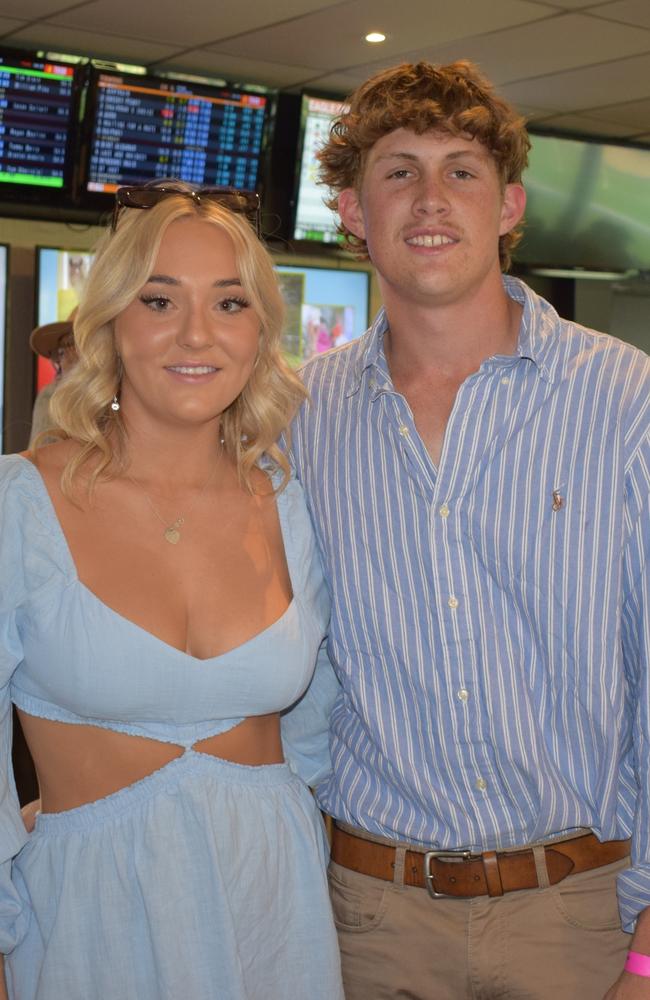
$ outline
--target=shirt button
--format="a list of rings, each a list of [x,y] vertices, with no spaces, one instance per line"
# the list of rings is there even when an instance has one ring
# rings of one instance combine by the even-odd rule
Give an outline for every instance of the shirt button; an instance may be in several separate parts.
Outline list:
[[[485,791],[487,788],[487,781],[483,778],[477,778],[475,785],[476,789],[480,791]]]
[[[455,596],[451,596],[448,600],[448,606],[452,609],[456,609],[459,605],[459,601]]]
[[[376,380],[374,378],[369,381],[370,388],[374,390],[376,388],[377,384]]]
[[[462,688],[457,691],[457,696],[461,702],[466,703],[469,699],[469,692],[466,688]]]
[[[501,382],[504,386],[510,383],[510,377],[506,376],[505,376],[501,378]]]
[[[448,505],[445,503],[439,507],[439,514],[441,517],[446,519],[449,515],[450,511]]]
[[[409,430],[407,426],[405,425],[400,425],[399,430],[400,435],[404,436],[405,437],[409,435]]]

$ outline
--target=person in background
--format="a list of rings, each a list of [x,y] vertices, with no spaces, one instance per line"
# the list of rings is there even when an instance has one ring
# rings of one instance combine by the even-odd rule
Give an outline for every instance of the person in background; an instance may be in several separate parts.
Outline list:
[[[481,997],[575,1000],[647,1000],[650,995],[650,359],[631,346],[564,320],[523,282],[503,275],[521,231],[526,196],[521,182],[529,145],[523,121],[469,62],[436,67],[425,62],[394,67],[368,80],[353,94],[319,157],[349,248],[375,266],[384,306],[364,337],[307,364],[302,375],[311,399],[293,425],[293,460],[307,497],[333,599],[328,648],[341,688],[329,693],[332,772],[317,788],[318,803],[334,820],[330,876],[347,1000],[458,1000]]]
[[[343,1000],[339,957],[326,880],[327,844],[322,820],[305,781],[317,778],[308,758],[282,738],[280,717],[308,688],[329,613],[329,599],[301,490],[276,442],[306,394],[280,355],[283,304],[272,264],[247,217],[259,215],[257,197],[170,183],[118,190],[112,229],[101,242],[74,323],[79,360],[51,398],[57,443],[0,459],[0,733],[3,749],[0,783],[0,938],[10,1000]],[[41,810],[31,837],[23,828],[9,764],[11,702],[15,703],[40,782]]]
[[[31,449],[38,435],[52,427],[52,419],[50,413],[50,399],[61,377],[71,370],[77,360],[77,356],[74,339],[73,325],[76,312],[76,307],[67,320],[45,324],[34,329],[30,336],[30,348],[37,354],[49,360],[55,368],[55,379],[44,387],[37,395],[33,409],[29,445]]]

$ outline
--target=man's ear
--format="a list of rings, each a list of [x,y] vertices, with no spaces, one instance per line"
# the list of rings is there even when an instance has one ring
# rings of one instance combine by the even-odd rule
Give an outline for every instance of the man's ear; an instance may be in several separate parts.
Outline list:
[[[499,235],[504,235],[512,230],[521,220],[524,214],[526,203],[526,194],[523,186],[518,183],[506,184],[503,199]]]
[[[349,232],[361,239],[365,239],[365,230],[362,210],[360,205],[358,192],[353,188],[346,188],[339,193],[338,204],[338,211],[342,222]]]

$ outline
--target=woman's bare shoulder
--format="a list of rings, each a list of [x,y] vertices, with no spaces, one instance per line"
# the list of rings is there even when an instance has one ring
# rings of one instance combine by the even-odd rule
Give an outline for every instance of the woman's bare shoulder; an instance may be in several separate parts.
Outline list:
[[[75,441],[68,439],[44,445],[35,449],[25,451],[21,453],[22,457],[32,462],[46,479],[50,477],[60,477],[66,465],[79,451],[81,446]]]

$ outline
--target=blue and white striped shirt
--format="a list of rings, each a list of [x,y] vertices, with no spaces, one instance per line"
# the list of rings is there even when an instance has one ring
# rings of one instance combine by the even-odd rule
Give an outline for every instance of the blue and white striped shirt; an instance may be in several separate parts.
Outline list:
[[[419,436],[407,401],[393,388],[382,345],[387,322],[382,312],[365,337],[308,363],[303,375],[313,402],[302,409],[293,430],[294,461],[307,496],[334,602],[328,650],[342,686],[329,720],[333,773],[317,788],[320,807],[337,818],[379,834],[450,849],[486,849],[523,844],[580,827],[591,828],[601,840],[633,837],[633,868],[622,875],[619,888],[625,926],[650,902],[650,360],[634,348],[560,319],[551,306],[516,279],[505,278],[507,293],[524,304],[518,355],[491,357],[461,385],[448,423],[439,467],[435,468]]]

